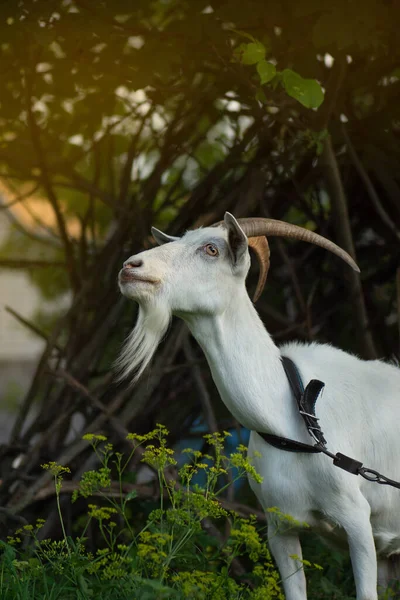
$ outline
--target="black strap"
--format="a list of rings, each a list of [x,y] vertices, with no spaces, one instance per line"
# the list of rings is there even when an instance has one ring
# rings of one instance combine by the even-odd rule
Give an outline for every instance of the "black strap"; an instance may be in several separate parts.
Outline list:
[[[325,445],[326,443],[323,433],[318,423],[318,419],[315,414],[316,402],[325,384],[318,380],[314,379],[309,382],[305,389],[300,374],[297,367],[292,360],[287,357],[283,356],[282,361],[285,371],[298,405],[299,412],[303,419],[309,433],[314,439],[319,444]]]
[[[388,485],[400,489],[400,483],[388,478],[374,470],[364,467],[362,463],[339,452],[333,454],[326,448],[326,441],[315,414],[315,407],[317,399],[325,384],[318,380],[311,380],[305,389],[302,380],[299,371],[294,363],[287,357],[282,357],[283,366],[298,405],[299,411],[304,421],[309,433],[315,440],[315,445],[307,444],[283,437],[261,432],[257,432],[267,443],[279,449],[291,452],[314,453],[323,453],[330,457],[333,461],[334,465],[352,474],[360,475],[365,479],[379,484]]]
[[[304,392],[304,386],[298,369],[294,362],[286,356],[281,357],[282,362],[285,372],[290,384],[294,395],[298,404],[300,404],[302,396]]]
[[[267,443],[279,449],[291,452],[314,453],[319,453],[323,451],[319,448],[311,445],[296,441],[292,439],[265,433],[261,432],[257,432]]]
[[[283,366],[297,403],[299,411],[310,434],[318,444],[325,445],[326,441],[324,437],[315,414],[315,406],[319,395],[325,384],[318,380],[311,380],[305,389],[299,372],[294,362],[287,357],[283,356],[282,361]],[[261,437],[271,445],[282,450],[294,452],[319,453],[323,451],[321,448],[280,436],[258,432]]]

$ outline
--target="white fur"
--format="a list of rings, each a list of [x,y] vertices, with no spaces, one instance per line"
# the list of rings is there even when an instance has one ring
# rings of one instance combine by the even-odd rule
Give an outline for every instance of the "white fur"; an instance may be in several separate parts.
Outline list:
[[[137,381],[151,360],[154,353],[167,330],[171,317],[171,313],[165,305],[159,302],[152,302],[145,305],[140,305],[137,321],[135,327],[126,340],[125,345],[115,365],[119,373],[119,379],[122,380],[129,376],[133,376],[133,382]]]
[[[121,292],[140,304],[139,320],[121,359],[124,375],[134,370],[143,371],[166,329],[171,313],[183,318],[206,355],[213,377],[222,399],[237,420],[252,431],[249,446],[251,456],[256,451],[262,455],[254,461],[256,468],[263,477],[263,484],[249,483],[265,510],[275,506],[324,535],[348,541],[357,591],[357,600],[377,600],[377,551],[381,558],[400,551],[400,490],[375,484],[336,468],[327,456],[285,452],[271,447],[255,431],[269,432],[309,443],[311,439],[299,414],[280,360],[282,354],[294,359],[305,383],[314,378],[326,382],[324,392],[318,400],[316,412],[332,453],[339,451],[352,457],[396,480],[400,480],[400,440],[399,429],[400,407],[400,370],[395,366],[378,361],[365,361],[328,345],[290,343],[278,349],[265,329],[246,291],[245,280],[250,262],[248,251],[236,265],[229,251],[227,229],[216,227],[187,232],[180,240],[143,252],[128,260],[141,258],[144,264],[136,271],[159,278],[159,284],[130,283],[121,285]],[[289,556],[301,554],[297,528],[284,526],[267,512],[269,543],[282,577],[287,600],[306,600],[306,583],[301,564]],[[214,258],[205,254],[204,245],[217,240],[220,245],[220,257]]]

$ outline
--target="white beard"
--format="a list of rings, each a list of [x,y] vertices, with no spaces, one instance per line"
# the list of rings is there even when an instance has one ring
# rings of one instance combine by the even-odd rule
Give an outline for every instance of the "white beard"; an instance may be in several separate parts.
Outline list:
[[[139,312],[136,324],[126,341],[123,349],[115,364],[116,367],[119,372],[118,379],[120,381],[130,376],[133,383],[137,381],[151,360],[157,348],[168,328],[171,318],[171,313],[167,306],[160,302],[151,302],[143,306],[139,304]]]

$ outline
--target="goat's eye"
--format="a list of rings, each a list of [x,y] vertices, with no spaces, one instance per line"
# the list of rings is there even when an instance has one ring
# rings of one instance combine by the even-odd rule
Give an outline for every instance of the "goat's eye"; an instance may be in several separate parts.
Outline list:
[[[219,252],[216,246],[212,244],[207,244],[204,248],[207,254],[211,256],[218,256],[219,254]]]

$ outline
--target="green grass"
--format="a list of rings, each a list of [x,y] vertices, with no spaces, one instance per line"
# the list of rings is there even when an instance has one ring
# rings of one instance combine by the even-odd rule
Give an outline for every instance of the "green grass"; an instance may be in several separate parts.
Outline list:
[[[173,451],[167,447],[165,427],[159,424],[155,430],[144,436],[129,434],[128,439],[133,450],[126,459],[101,435],[85,435],[101,463],[99,468],[85,473],[72,497],[73,502],[86,503],[85,519],[79,518],[79,535],[73,538],[67,535],[60,503],[63,480],[69,473],[69,468],[52,462],[41,466],[53,474],[62,539],[40,539],[40,531],[44,524],[43,519],[21,528],[5,542],[0,542],[0,600],[118,600],[131,599],[266,600],[283,599],[279,575],[272,562],[262,527],[257,526],[255,517],[245,519],[224,508],[219,501],[220,495],[239,478],[249,475],[257,480],[261,479],[247,456],[247,449],[242,445],[228,457],[223,450],[226,433],[205,436],[213,456],[187,448],[188,462],[179,469],[176,483],[167,474],[177,466]],[[160,492],[158,505],[144,518],[138,515],[139,502],[134,492],[122,493],[123,483],[130,460],[138,446],[142,446],[142,461],[157,472]],[[324,590],[330,589],[329,597],[343,600],[347,597],[320,575],[318,565],[304,560],[305,568],[311,572],[315,599],[324,597]],[[206,473],[206,485],[201,487],[192,484],[193,477],[200,472]],[[118,479],[121,492],[117,496],[110,494],[111,477]],[[294,522],[293,518],[278,512],[283,527],[290,528]],[[209,535],[210,525],[217,535]],[[228,470],[235,474],[227,480]],[[97,549],[92,552],[93,538]]]

